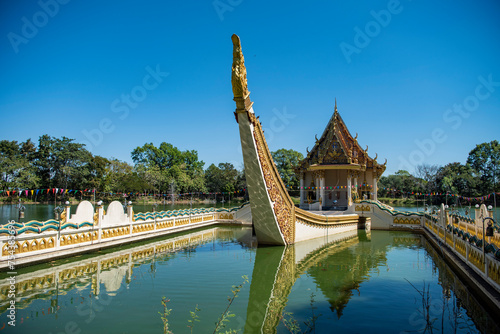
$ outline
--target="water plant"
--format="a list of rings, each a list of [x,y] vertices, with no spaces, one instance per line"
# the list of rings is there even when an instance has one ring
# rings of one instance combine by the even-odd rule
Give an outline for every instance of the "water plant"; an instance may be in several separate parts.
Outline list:
[[[163,328],[164,334],[174,334],[169,329],[168,315],[169,316],[172,310],[173,309],[168,309],[167,304],[167,303],[171,301],[165,297],[162,297],[162,301],[161,301],[163,308],[163,313],[161,312],[157,312],[160,314],[162,322],[163,322]]]
[[[242,275],[243,281],[241,284],[232,286],[231,291],[232,295],[227,297],[228,303],[225,309],[218,319],[213,330],[213,334],[225,333],[226,334],[237,333],[237,331],[232,329],[226,330],[224,333],[223,331],[229,323],[230,319],[236,315],[229,310],[234,301],[245,284],[248,283],[248,275]],[[159,312],[163,325],[164,334],[174,334],[169,328],[168,316],[169,316],[172,310],[167,308],[167,303],[171,300],[164,297],[162,297],[163,312]],[[190,328],[190,332],[193,333],[193,329],[196,322],[199,322],[199,317],[198,312],[201,311],[196,304],[195,310],[190,312],[190,319],[188,319],[188,323],[187,327]]]
[[[318,318],[323,314],[316,315],[314,311],[318,307],[314,306],[315,301],[314,297],[317,296],[313,293],[311,293],[310,300],[311,317],[310,317],[304,321],[304,326],[305,324],[306,328],[303,332],[298,321],[293,317],[293,313],[283,311],[281,315],[280,320],[288,331],[293,334],[297,334],[316,333],[316,322]]]

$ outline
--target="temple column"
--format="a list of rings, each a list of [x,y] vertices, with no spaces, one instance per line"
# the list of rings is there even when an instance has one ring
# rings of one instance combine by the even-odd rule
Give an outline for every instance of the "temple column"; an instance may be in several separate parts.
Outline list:
[[[359,196],[358,189],[358,177],[359,173],[360,172],[357,171],[353,172],[354,180],[354,188],[356,192]],[[357,196],[356,198],[358,198]]]
[[[347,173],[347,205],[349,208],[352,204],[352,184],[351,182],[352,174],[349,170]]]
[[[305,175],[304,173],[300,173],[300,204],[301,206],[304,205],[304,188],[305,180],[304,182]]]
[[[314,172],[314,176],[313,176],[315,181],[316,191],[315,190],[316,201],[320,200],[319,199],[320,194],[319,181],[319,177],[318,172]]]
[[[354,184],[355,190],[358,194],[358,179],[356,176],[354,179]]]
[[[322,210],[322,206],[324,205],[325,201],[325,172],[323,171],[319,171],[319,175],[320,181],[319,180],[320,188],[320,197],[319,197],[321,202],[320,205],[320,210]]]
[[[373,200],[376,201],[377,201],[377,194],[378,190],[377,181],[377,177],[378,176],[374,175],[373,180]]]

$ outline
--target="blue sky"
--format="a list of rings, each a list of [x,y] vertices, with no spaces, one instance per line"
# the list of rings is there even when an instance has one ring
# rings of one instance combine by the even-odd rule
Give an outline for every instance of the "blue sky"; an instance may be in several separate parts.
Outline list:
[[[496,1],[370,1],[353,3],[344,1],[313,1],[309,2],[228,0],[204,1],[120,1],[43,0],[39,1],[2,1],[0,13],[0,50],[2,79],[0,85],[0,139],[23,141],[47,134],[57,137],[65,136],[86,144],[93,154],[132,162],[130,152],[136,147],[151,142],[158,145],[165,140],[183,150],[195,149],[207,168],[211,163],[230,162],[242,168],[242,157],[231,89],[232,33],[240,35],[246,62],[251,98],[265,130],[270,149],[291,148],[303,153],[313,146],[315,133],[320,136],[333,111],[335,97],[341,115],[353,135],[358,132],[358,142],[381,162],[388,158],[387,175],[403,168],[412,171],[415,165],[422,163],[444,165],[450,162],[464,162],[476,144],[498,139],[500,119],[500,4]]]

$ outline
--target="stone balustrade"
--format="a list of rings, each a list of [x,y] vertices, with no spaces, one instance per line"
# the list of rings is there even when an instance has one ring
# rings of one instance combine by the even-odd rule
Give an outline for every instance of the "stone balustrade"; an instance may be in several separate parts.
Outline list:
[[[46,261],[51,259],[80,253],[167,234],[205,226],[225,221],[232,222],[238,218],[238,210],[244,206],[227,209],[192,209],[142,213],[134,214],[132,206],[127,206],[126,211],[120,202],[115,201],[110,204],[106,213],[104,206],[100,205],[95,209],[89,201],[84,201],[79,204],[75,214],[71,215],[70,206],[66,207],[60,221],[52,220],[43,222],[33,221],[26,223],[14,222],[4,225],[0,228],[0,269],[6,269],[29,263]]]
[[[470,219],[459,219],[449,219],[457,217],[451,217],[445,209],[443,205],[441,209],[446,213],[441,219],[429,215],[425,215],[425,230],[432,235],[440,240],[452,252],[484,279],[492,285],[496,290],[500,292],[500,250],[498,246],[498,242],[500,238],[500,233],[494,231],[494,236],[487,237],[484,241],[484,252],[483,249],[483,226],[478,226],[479,220],[478,218],[473,225]],[[479,218],[481,216],[475,215]]]

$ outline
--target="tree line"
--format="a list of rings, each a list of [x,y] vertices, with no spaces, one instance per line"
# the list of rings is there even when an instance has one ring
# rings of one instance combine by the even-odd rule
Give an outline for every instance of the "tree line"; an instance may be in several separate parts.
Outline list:
[[[205,163],[199,159],[197,150],[182,151],[171,144],[163,142],[158,147],[149,142],[131,152],[133,165],[117,159],[104,157],[90,153],[84,145],[66,137],[56,138],[43,134],[36,143],[29,139],[24,142],[0,140],[0,189],[5,194],[8,190],[61,188],[68,189],[91,189],[103,193],[127,193],[131,192],[148,193],[205,193],[234,192],[246,188],[245,183],[244,171],[237,170],[232,163],[212,164],[204,171]]]
[[[127,193],[131,192],[163,194],[178,193],[234,193],[246,188],[246,183],[244,170],[239,170],[231,163],[212,164],[204,170],[205,163],[198,158],[198,152],[194,150],[181,151],[170,143],[163,142],[158,146],[148,143],[134,149],[131,153],[133,165],[123,161],[91,154],[84,145],[66,137],[56,138],[44,134],[38,140],[38,144],[28,139],[24,142],[0,140],[0,190],[27,189],[63,188],[68,189],[93,189],[97,192],[106,193]],[[469,154],[465,164],[456,162],[441,166],[424,164],[417,166],[414,175],[402,169],[391,175],[381,177],[378,184],[379,197],[415,197],[423,193],[459,194],[463,196],[472,197],[482,196],[500,190],[500,144],[496,139],[488,143],[478,144]],[[303,158],[302,154],[294,150],[280,149],[271,153],[277,168],[284,183],[292,189],[298,189],[299,179],[293,170]]]
[[[418,198],[419,194],[427,194],[431,193],[440,195],[435,196],[436,202],[443,202],[445,194],[458,194],[464,197],[475,198],[494,193],[500,192],[500,143],[496,140],[479,144],[473,149],[469,153],[465,164],[457,162],[449,163],[443,166],[423,164],[416,167],[414,175],[405,170],[400,170],[391,175],[380,177],[378,193],[379,197],[409,197]]]

